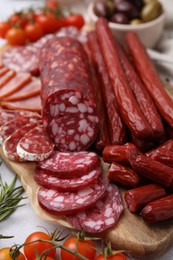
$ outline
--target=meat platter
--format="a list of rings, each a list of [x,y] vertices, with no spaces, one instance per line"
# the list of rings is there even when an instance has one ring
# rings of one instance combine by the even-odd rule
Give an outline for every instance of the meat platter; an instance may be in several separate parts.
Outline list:
[[[124,207],[124,211],[117,225],[110,229],[102,233],[97,234],[98,237],[103,237],[107,240],[111,242],[112,246],[119,249],[125,250],[133,256],[142,258],[148,256],[154,257],[155,256],[162,255],[171,246],[173,235],[172,222],[173,220],[169,220],[158,224],[150,225],[146,224],[138,215],[130,213],[127,207],[125,202],[123,200]],[[58,224],[68,228],[74,228],[66,221],[65,217],[55,217],[45,212],[39,205],[37,198],[37,193],[39,186],[35,181],[33,175],[34,170],[37,164],[33,162],[19,162],[8,160],[1,148],[0,154],[5,163],[10,167],[10,169],[18,175],[27,194],[35,213],[44,219]],[[102,162],[102,166],[104,174],[106,175],[108,171],[109,164]],[[121,187],[120,191],[123,199],[124,190]],[[172,88],[169,85],[168,91]]]

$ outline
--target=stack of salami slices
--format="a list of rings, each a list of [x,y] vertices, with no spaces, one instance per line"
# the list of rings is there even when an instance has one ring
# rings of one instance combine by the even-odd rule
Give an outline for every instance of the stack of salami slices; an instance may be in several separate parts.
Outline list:
[[[117,224],[119,218],[123,210],[123,207],[120,195],[117,186],[109,184],[108,179],[103,176],[100,159],[96,153],[88,151],[74,152],[66,152],[54,151],[50,158],[37,163],[37,166],[35,170],[34,177],[36,181],[40,186],[38,193],[38,201],[40,206],[49,213],[58,216],[66,215],[67,219],[75,228],[79,229],[83,228],[86,232],[95,233],[103,232],[105,230]]]

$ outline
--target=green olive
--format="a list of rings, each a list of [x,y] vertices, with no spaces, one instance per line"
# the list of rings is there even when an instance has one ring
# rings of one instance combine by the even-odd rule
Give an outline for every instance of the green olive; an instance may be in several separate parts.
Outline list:
[[[141,12],[141,18],[143,22],[147,22],[153,20],[159,16],[162,12],[162,6],[160,2],[156,1],[153,1],[149,3],[144,6]]]
[[[142,22],[142,20],[140,19],[134,19],[130,21],[130,24],[135,25],[141,24]]]
[[[152,2],[157,2],[157,0],[144,0],[143,3],[144,1],[144,5],[148,4]]]

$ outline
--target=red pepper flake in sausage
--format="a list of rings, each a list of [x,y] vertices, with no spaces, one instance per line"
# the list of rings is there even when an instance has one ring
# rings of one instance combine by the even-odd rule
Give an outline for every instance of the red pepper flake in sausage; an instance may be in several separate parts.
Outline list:
[[[56,190],[44,188],[45,187],[40,187],[38,191],[38,201],[40,206],[49,213],[55,215],[62,215],[67,214],[65,215],[73,214],[80,211],[92,207],[90,206],[94,206],[97,201],[104,196],[106,190],[108,185],[108,179],[103,177],[104,176],[100,176],[93,184],[91,184],[83,189],[77,191],[65,192],[61,192]]]
[[[149,184],[147,185],[129,190],[125,192],[124,196],[126,203],[128,207],[131,212],[135,212],[140,210],[150,202],[155,200],[166,196],[166,194],[165,190],[162,186],[155,184]]]
[[[64,151],[78,151],[87,149],[96,139],[98,132],[98,118],[97,116],[90,71],[89,63],[85,52],[82,45],[77,41],[71,38],[65,37],[51,39],[42,47],[40,58],[40,71],[42,83],[42,93],[41,93],[43,109],[43,123],[44,127],[59,150]]]
[[[18,143],[17,148],[17,152],[20,157],[24,160],[29,161],[41,161],[49,157],[52,152],[53,152],[54,148],[54,146],[45,132],[43,126],[41,125],[35,127],[23,136]]]
[[[74,152],[66,152],[54,151],[51,156],[47,159],[41,162],[37,162],[37,167],[44,171],[48,172],[51,174],[56,174],[56,176],[60,178],[69,179],[79,177],[86,174],[100,166],[101,162],[97,154],[93,152],[88,151]]]
[[[73,227],[79,230],[82,228],[85,231],[91,233],[99,233],[104,231],[113,226],[117,225],[119,219],[123,212],[123,206],[119,191],[117,187],[117,186],[109,184],[107,188],[107,190],[105,196],[101,199],[91,208],[87,210],[80,212],[75,215],[67,216],[67,220],[71,223]]]
[[[99,177],[102,171],[100,166],[87,174],[83,175],[82,176],[70,179],[66,179],[58,178],[55,173],[53,175],[37,168],[36,169],[34,173],[34,177],[37,183],[42,186],[48,188],[54,189],[60,191],[71,191],[83,189],[86,186],[93,183]]]

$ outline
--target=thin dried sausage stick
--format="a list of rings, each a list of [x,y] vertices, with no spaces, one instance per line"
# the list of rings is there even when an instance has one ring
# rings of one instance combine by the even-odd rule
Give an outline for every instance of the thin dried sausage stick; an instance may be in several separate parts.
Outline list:
[[[123,186],[121,187],[133,188],[139,185],[141,182],[142,181],[140,176],[132,169],[130,167],[124,166],[120,164],[116,163],[112,163],[108,171],[108,179],[114,182],[118,185]]]
[[[173,195],[170,195],[165,197],[151,202],[143,208],[140,214],[145,221],[150,224],[151,224],[162,221],[167,220],[173,217]]]
[[[97,35],[102,52],[112,84],[113,88],[120,111],[122,117],[124,121],[127,125],[131,132],[134,136],[140,139],[151,139],[153,131],[140,109],[134,96],[130,88],[126,79],[125,74],[122,67],[118,57],[118,51],[114,42],[114,38],[105,18],[99,18],[96,24],[96,29]]]
[[[153,131],[153,139],[157,141],[163,136],[165,135],[165,133],[162,121],[160,116],[147,89],[145,87],[142,81],[133,66],[130,62],[125,51],[121,45],[117,42],[116,41],[116,45],[118,49],[119,58],[122,65],[124,69],[125,74],[129,83],[129,85],[134,94],[140,108],[150,125]]]
[[[160,162],[171,167],[173,167],[173,152],[171,151],[166,150],[162,148],[158,148],[160,149],[157,149],[151,153],[149,153],[148,157],[152,159]]]
[[[90,70],[88,59],[83,47],[79,42],[69,37],[59,37],[48,40],[41,50],[40,61],[40,71],[42,83],[42,91],[41,93],[43,109],[43,123],[46,130],[59,150],[66,151],[78,151],[87,149],[97,138],[99,121],[97,115]]]
[[[173,127],[173,101],[171,98],[164,89],[162,83],[154,66],[146,51],[145,47],[143,46],[138,37],[135,33],[131,32],[128,32],[126,36],[126,42],[128,46],[131,55],[132,55],[136,68],[140,75],[140,76],[153,99],[158,110],[170,126]]]
[[[173,180],[173,168],[170,167],[164,164],[157,161],[151,159],[141,153],[135,149],[134,148],[134,152],[131,151],[129,156],[129,160],[133,169],[140,175],[164,186],[167,187],[171,185]]]
[[[129,190],[124,193],[124,198],[126,202],[128,208],[132,213],[136,212],[140,210],[150,202],[154,200],[159,199],[166,196],[166,194],[165,190],[162,186],[155,184],[150,184],[143,186],[139,187]]]
[[[152,151],[149,151],[145,154],[149,157],[153,155],[152,154],[156,152],[158,150],[163,149],[168,151],[172,151],[173,153],[173,140],[171,139],[167,141],[156,148],[151,150]]]
[[[111,144],[124,144],[126,140],[126,127],[122,119],[118,110],[118,107],[114,92],[111,83],[107,70],[106,66],[104,62],[100,47],[98,42],[96,33],[94,31],[88,33],[88,41],[91,52],[92,57],[97,69],[99,80],[100,78],[100,87],[105,103],[107,111],[108,120],[110,137],[111,137]]]

